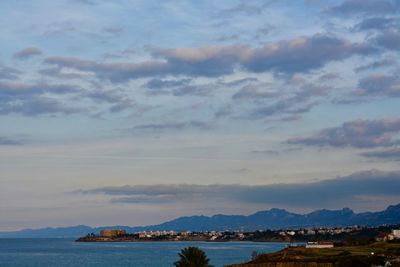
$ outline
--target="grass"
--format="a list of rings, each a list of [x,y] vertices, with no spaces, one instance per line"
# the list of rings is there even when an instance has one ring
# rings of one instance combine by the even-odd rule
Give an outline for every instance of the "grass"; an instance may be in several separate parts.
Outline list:
[[[282,263],[286,262],[307,263],[330,263],[335,266],[370,266],[373,264],[383,264],[387,259],[400,258],[400,243],[377,242],[369,245],[361,246],[350,246],[320,249],[300,248],[287,248],[278,252],[260,255],[254,260],[246,264],[237,266],[262,266],[263,263]]]

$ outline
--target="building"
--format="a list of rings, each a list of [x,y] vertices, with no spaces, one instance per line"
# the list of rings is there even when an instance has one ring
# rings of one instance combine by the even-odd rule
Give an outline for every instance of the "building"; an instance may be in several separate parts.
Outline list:
[[[289,231],[288,230],[287,235],[294,236],[296,233],[293,231]]]
[[[104,229],[106,230],[101,230],[100,235],[100,236],[105,237],[116,237],[126,235],[126,231],[121,229]]]
[[[386,241],[389,239],[389,235],[385,233],[382,233],[378,234],[375,238],[375,240],[379,242]]]
[[[321,241],[319,242],[309,242],[306,244],[306,248],[333,248],[334,246],[333,242]]]
[[[316,231],[311,229],[308,229],[306,233],[308,235],[315,235],[316,233]]]
[[[400,229],[395,229],[393,230],[392,231],[392,235],[393,235],[395,239],[400,239]]]

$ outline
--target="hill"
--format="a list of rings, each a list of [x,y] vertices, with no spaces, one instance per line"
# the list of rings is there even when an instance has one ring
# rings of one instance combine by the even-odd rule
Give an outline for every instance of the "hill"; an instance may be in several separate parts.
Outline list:
[[[311,249],[302,247],[294,248],[286,248],[283,250],[273,253],[265,254],[261,254],[257,256],[251,261],[247,263],[230,265],[229,267],[274,267],[278,266],[285,267],[344,267],[355,266],[359,267],[382,266],[387,266],[385,262],[390,262],[390,266],[400,266],[400,243],[391,243],[381,242],[364,246],[344,247],[338,247],[326,249]]]

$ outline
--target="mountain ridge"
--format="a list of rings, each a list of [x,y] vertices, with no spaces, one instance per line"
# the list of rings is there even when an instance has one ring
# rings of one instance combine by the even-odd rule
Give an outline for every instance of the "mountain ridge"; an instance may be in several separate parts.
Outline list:
[[[184,216],[156,225],[129,227],[131,226],[114,226],[92,227],[84,225],[79,225],[67,227],[49,227],[37,229],[24,229],[19,231],[5,232],[0,232],[0,238],[74,238],[85,235],[92,232],[98,233],[103,229],[118,228],[133,232],[154,230],[195,231],[220,230],[247,230],[251,231],[265,229],[293,229],[298,228],[348,226],[358,225],[367,226],[377,226],[385,224],[400,224],[400,204],[388,206],[385,210],[374,212],[369,212],[355,213],[351,209],[347,208],[336,210],[321,209],[305,214],[300,214],[289,212],[283,209],[278,209],[274,208],[269,210],[259,211],[249,215],[230,215],[218,214],[210,216],[200,215],[188,216]]]

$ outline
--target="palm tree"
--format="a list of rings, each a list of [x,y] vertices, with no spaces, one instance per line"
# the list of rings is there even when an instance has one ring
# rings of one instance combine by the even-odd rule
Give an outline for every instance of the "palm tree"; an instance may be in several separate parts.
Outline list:
[[[180,253],[179,252],[180,260],[173,264],[177,267],[213,267],[213,266],[209,264],[209,260],[207,256],[203,251],[196,247],[189,247],[182,249]]]

